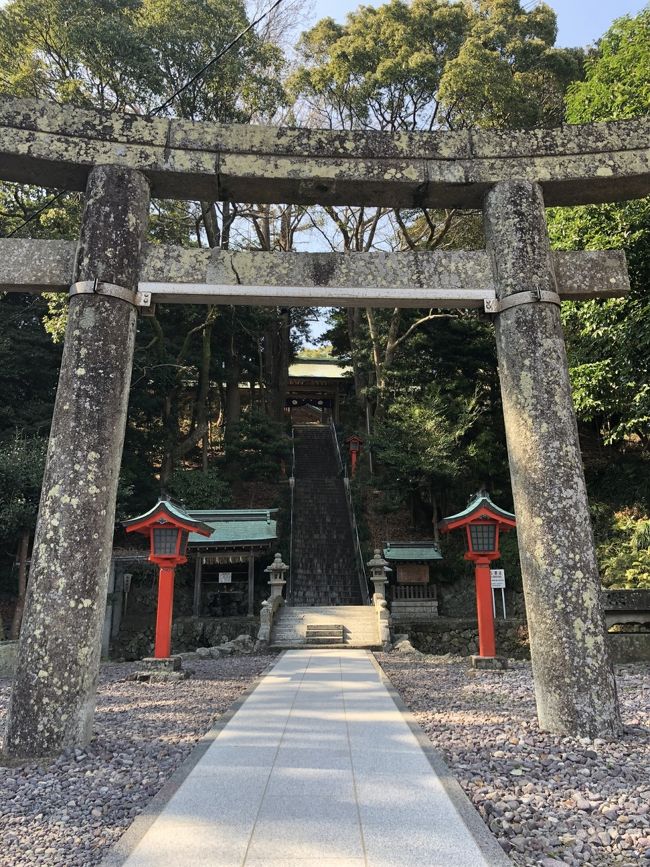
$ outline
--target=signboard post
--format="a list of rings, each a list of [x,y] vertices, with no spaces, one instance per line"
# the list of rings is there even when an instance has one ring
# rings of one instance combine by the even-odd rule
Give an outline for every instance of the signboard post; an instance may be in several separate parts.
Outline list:
[[[493,612],[494,616],[496,616],[495,596],[494,589],[500,589],[501,591],[503,612],[503,618],[506,619],[505,593],[504,592],[506,584],[505,583],[505,571],[502,569],[491,569],[490,571],[492,592]]]

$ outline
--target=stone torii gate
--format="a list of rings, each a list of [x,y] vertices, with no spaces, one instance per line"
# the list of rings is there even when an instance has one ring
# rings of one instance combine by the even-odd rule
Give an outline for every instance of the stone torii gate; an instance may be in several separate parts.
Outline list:
[[[79,243],[5,240],[0,243],[0,291],[70,290],[69,315],[34,546],[27,603],[4,749],[9,756],[43,756],[90,739],[113,527],[116,489],[124,436],[137,311],[154,303],[299,304],[436,307],[482,307],[495,315],[497,350],[540,727],[571,735],[616,735],[620,721],[599,598],[600,589],[559,310],[560,298],[616,297],[628,289],[622,253],[551,253],[545,222],[545,206],[615,201],[650,194],[649,120],[517,132],[475,131],[387,134],[236,126],[98,113],[39,101],[0,98],[0,179],[86,192]],[[232,253],[145,245],[150,196],[193,200],[483,209],[488,251],[386,255]]]

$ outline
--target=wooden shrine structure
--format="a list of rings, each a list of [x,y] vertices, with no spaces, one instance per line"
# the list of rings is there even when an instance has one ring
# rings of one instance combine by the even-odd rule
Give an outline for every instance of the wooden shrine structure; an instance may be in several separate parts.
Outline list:
[[[193,616],[221,616],[254,615],[255,561],[262,556],[268,555],[277,540],[277,509],[246,509],[242,510],[187,510],[190,516],[207,524],[214,530],[208,538],[193,534],[189,535],[188,554],[195,560],[195,579],[193,605]]]
[[[586,736],[617,734],[620,724],[613,673],[608,660],[598,574],[559,309],[561,299],[620,297],[629,287],[622,252],[551,252],[544,207],[617,201],[650,195],[650,119],[524,131],[474,130],[421,133],[268,128],[102,113],[41,101],[0,98],[0,179],[86,193],[79,242],[5,239],[0,242],[0,291],[64,291],[70,294],[69,314],[31,568],[30,585],[4,747],[9,756],[47,755],[90,740],[117,485],[124,435],[137,313],[165,303],[481,308],[493,317],[540,726],[557,733]],[[479,209],[483,212],[486,250],[353,254],[300,254],[190,249],[146,243],[150,197],[268,203]]]

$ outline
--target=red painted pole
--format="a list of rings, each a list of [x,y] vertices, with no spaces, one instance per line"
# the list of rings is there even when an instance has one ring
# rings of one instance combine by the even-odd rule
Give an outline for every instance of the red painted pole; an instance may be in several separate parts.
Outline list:
[[[350,455],[351,459],[351,476],[354,477],[356,470],[357,456],[357,452],[355,451],[351,451]]]
[[[491,581],[490,560],[478,560],[475,564],[475,577],[479,639],[479,657],[495,657],[496,653]]]
[[[171,653],[171,634],[173,607],[173,598],[175,566],[161,566],[159,572],[159,582],[154,657],[157,658],[168,658]]]

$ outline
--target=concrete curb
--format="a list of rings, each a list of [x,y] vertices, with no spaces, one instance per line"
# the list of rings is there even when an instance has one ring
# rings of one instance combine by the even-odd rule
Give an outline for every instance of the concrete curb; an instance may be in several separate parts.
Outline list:
[[[141,813],[137,816],[99,864],[99,867],[122,867],[164,808],[228,723],[247,699],[257,688],[263,679],[272,669],[284,654],[280,652],[254,680],[250,686],[238,697],[200,740],[185,760],[150,801]]]
[[[433,770],[440,780],[449,798],[478,847],[491,867],[512,867],[513,862],[507,856],[465,793],[440,754],[433,746],[385,672],[372,652],[369,656],[390,696],[412,731]]]

